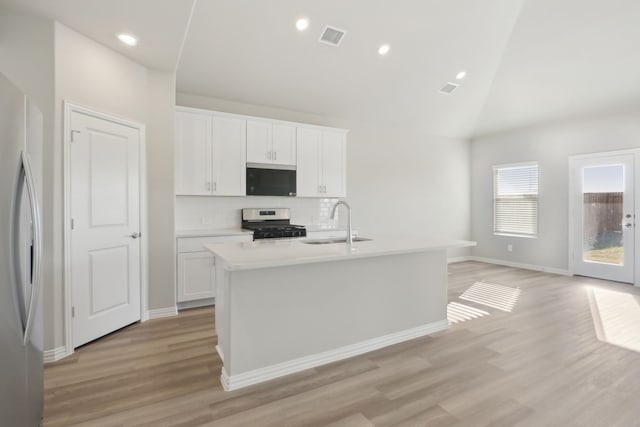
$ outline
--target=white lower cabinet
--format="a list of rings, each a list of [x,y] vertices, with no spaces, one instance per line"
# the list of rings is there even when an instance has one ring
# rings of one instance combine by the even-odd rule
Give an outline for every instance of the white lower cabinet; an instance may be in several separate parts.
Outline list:
[[[215,243],[244,242],[252,241],[251,233],[241,235],[201,237],[186,237],[177,239],[177,303],[183,303],[192,301],[212,299],[216,297],[215,278],[215,260],[213,255],[204,248],[204,244]]]
[[[177,298],[178,302],[184,302],[215,297],[215,264],[213,255],[207,251],[178,254],[177,258],[178,282],[178,293]]]

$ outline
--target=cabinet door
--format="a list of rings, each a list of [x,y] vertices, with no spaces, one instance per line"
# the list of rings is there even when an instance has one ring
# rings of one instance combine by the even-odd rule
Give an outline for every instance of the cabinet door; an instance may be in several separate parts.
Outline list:
[[[211,131],[212,119],[210,115],[178,111],[175,115],[175,187],[177,195],[211,195],[212,183],[212,174]]]
[[[311,197],[320,196],[320,181],[319,177],[320,165],[320,155],[319,150],[320,146],[321,134],[320,130],[309,128],[297,127],[297,196],[302,197]]]
[[[332,131],[322,131],[321,154],[321,181],[324,195],[328,197],[346,197],[346,134]]]
[[[273,127],[272,149],[273,155],[273,163],[281,165],[296,165],[296,128],[292,126],[274,124]]]
[[[214,255],[207,251],[200,252],[179,253],[177,257],[178,269],[177,298],[178,302],[182,302],[215,297],[215,274]]]
[[[246,196],[246,120],[219,116],[214,116],[212,120],[213,136],[213,167],[214,185],[213,194],[217,195],[236,196]]]
[[[246,144],[247,148],[247,162],[252,163],[271,163],[273,155],[272,152],[272,134],[273,128],[272,124],[268,122],[247,120],[247,140]]]

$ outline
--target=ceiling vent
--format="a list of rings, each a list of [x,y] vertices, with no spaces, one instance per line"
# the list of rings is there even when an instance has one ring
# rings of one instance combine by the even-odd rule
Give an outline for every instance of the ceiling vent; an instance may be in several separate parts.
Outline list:
[[[449,82],[439,90],[440,93],[448,95],[452,94],[459,86],[460,85],[453,83]]]
[[[341,30],[334,27],[326,26],[319,40],[320,42],[334,46],[338,46],[343,39],[346,32],[345,30]]]

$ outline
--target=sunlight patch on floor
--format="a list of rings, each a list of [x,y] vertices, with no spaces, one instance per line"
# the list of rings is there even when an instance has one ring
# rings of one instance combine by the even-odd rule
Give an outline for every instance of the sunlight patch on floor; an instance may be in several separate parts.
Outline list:
[[[447,316],[450,324],[460,323],[465,321],[474,319],[489,315],[489,313],[485,311],[466,305],[455,302],[450,302],[447,307]]]
[[[476,282],[463,293],[459,298],[465,300],[488,306],[497,309],[508,312],[512,311],[517,302],[521,292],[520,288],[512,288],[507,286],[487,283],[483,282]]]
[[[597,337],[601,341],[631,350],[640,352],[640,296],[590,286],[587,291]]]

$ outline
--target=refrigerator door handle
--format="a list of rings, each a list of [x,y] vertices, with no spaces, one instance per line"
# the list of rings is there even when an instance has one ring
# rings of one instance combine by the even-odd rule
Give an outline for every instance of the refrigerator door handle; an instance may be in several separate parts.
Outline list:
[[[23,151],[21,156],[22,162],[22,167],[24,172],[32,219],[33,241],[33,283],[30,298],[24,335],[24,345],[28,343],[33,325],[35,308],[40,291],[41,283],[42,240],[40,210],[31,164],[27,153]]]

